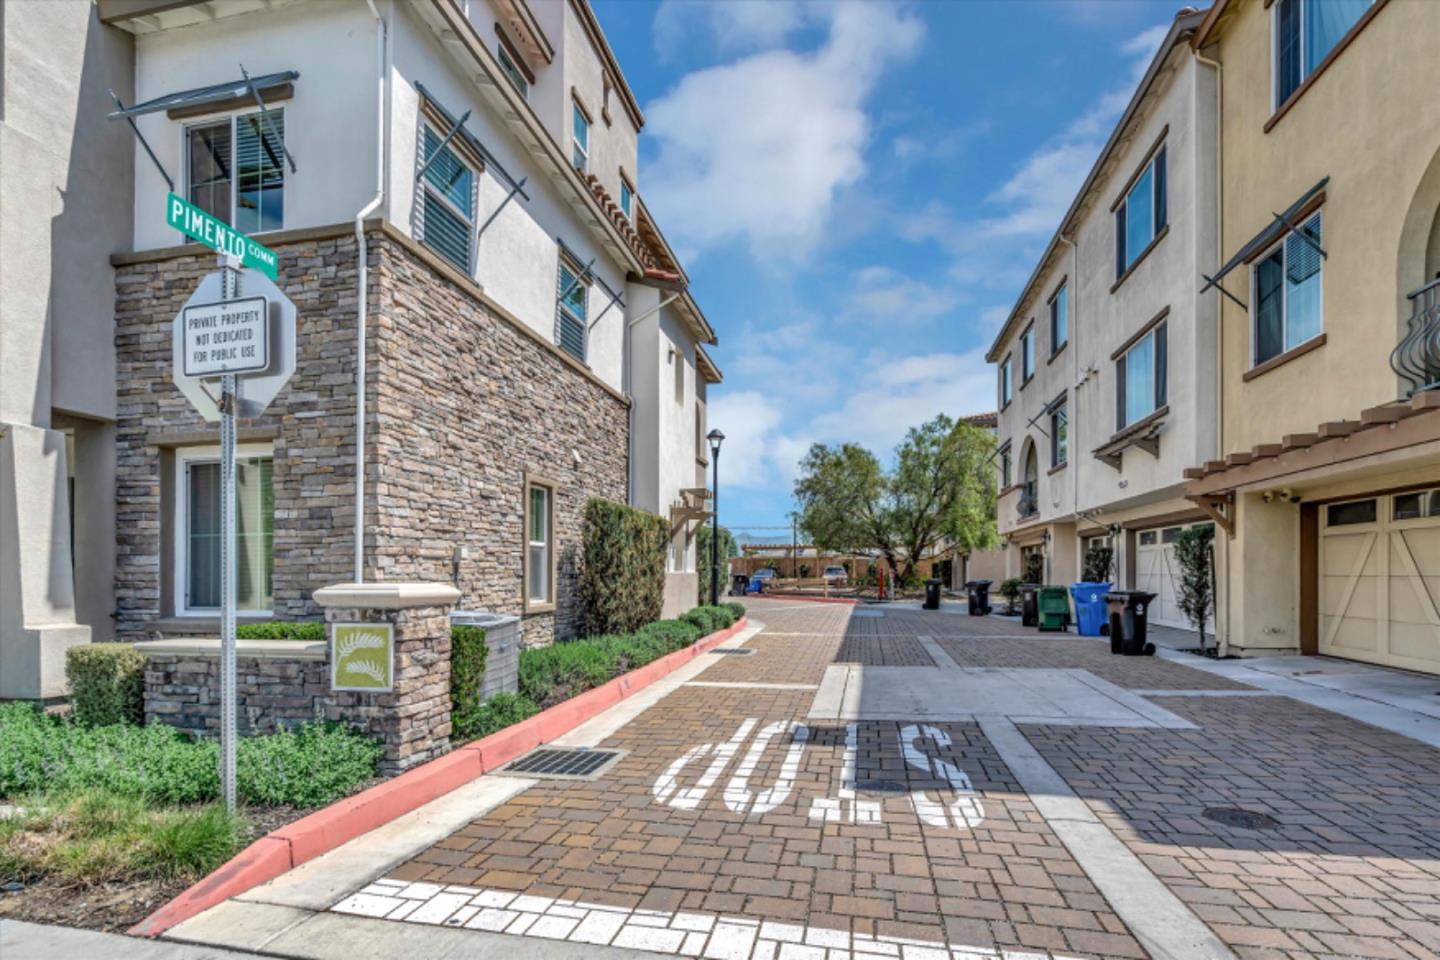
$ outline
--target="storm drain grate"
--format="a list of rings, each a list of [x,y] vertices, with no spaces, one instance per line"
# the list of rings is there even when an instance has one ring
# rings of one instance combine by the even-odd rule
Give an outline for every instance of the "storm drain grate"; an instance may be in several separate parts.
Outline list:
[[[1220,807],[1213,807],[1203,810],[1202,816],[1211,821],[1234,828],[1253,830],[1271,829],[1281,826],[1276,819],[1264,813],[1236,808]]]
[[[754,654],[756,652],[754,648],[732,647],[720,647],[709,651],[715,654],[741,656]]]
[[[545,778],[587,780],[596,778],[623,755],[623,751],[609,750],[594,750],[584,747],[567,749],[551,748],[538,749],[514,761],[503,769],[504,772]]]

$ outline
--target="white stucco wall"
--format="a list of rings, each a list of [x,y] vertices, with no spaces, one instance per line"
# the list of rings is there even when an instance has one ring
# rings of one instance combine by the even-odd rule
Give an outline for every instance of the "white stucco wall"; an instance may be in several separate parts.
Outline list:
[[[1212,272],[1215,261],[1215,121],[1213,79],[1182,47],[1169,55],[1175,72],[1153,89],[1136,125],[1114,155],[1079,218],[1059,245],[1037,276],[999,358],[1012,357],[1012,403],[999,414],[998,442],[1011,441],[1013,483],[1023,482],[1025,439],[1033,440],[1039,452],[1038,517],[1030,524],[1063,521],[1085,513],[1099,521],[1143,525],[1145,511],[1172,511],[1183,484],[1183,470],[1215,456],[1218,429],[1215,413],[1216,293],[1197,296],[1200,272]],[[1167,307],[1167,416],[1161,432],[1159,458],[1135,447],[1124,450],[1120,471],[1092,455],[1117,433],[1117,366],[1111,354]],[[1166,153],[1167,233],[1116,288],[1114,213],[1110,209],[1163,133]],[[1067,392],[1068,465],[1051,474],[1049,423],[1041,410],[1063,392]],[[1068,342],[1053,359],[1048,302],[1064,279],[1068,298]],[[1020,337],[1031,317],[1035,325],[1035,377],[1021,387]],[[1015,493],[1001,500],[1000,531],[1016,528]],[[1055,552],[1078,556],[1078,540],[1060,544],[1054,531]]]

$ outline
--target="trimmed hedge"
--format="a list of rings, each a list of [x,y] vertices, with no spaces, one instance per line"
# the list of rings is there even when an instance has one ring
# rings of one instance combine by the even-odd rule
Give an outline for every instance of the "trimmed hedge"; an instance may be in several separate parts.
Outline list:
[[[483,737],[529,718],[539,712],[539,707],[527,697],[512,693],[499,693],[494,695],[465,717],[464,726],[455,720],[451,743],[456,743]]]
[[[727,607],[701,607],[687,613],[683,619],[649,623],[633,633],[607,634],[521,651],[519,659],[519,687],[521,697],[544,709],[598,686],[626,672],[646,665],[670,653],[693,644],[704,636],[729,626],[735,619],[735,612]]]
[[[123,723],[144,723],[144,679],[145,657],[130,644],[118,643],[93,643],[74,646],[66,650],[66,676],[72,692],[71,699],[76,720],[87,727]]]
[[[452,726],[458,737],[470,738],[477,734],[467,733],[487,722],[479,714],[482,708],[481,693],[488,654],[486,632],[483,628],[466,625],[458,625],[451,628],[451,670]]]
[[[745,616],[747,612],[745,606],[741,603],[732,601],[721,604],[721,606],[730,611],[733,617],[732,622],[737,622]]]
[[[237,639],[258,639],[311,641],[327,639],[326,623],[318,621],[274,621],[270,622],[248,623],[237,625],[236,632]]]
[[[629,633],[659,618],[663,603],[669,533],[666,521],[661,517],[614,502],[593,498],[585,506],[579,592],[587,631],[594,635]]]

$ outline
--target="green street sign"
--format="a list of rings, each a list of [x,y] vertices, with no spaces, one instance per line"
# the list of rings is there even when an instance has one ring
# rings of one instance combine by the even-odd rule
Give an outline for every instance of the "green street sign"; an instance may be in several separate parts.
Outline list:
[[[331,689],[335,691],[388,692],[393,689],[394,638],[393,625],[386,623],[336,623],[331,625]]]
[[[273,280],[277,280],[278,254],[175,194],[169,193],[166,205],[167,224],[223,254],[229,254],[241,259],[244,266],[259,270]]]

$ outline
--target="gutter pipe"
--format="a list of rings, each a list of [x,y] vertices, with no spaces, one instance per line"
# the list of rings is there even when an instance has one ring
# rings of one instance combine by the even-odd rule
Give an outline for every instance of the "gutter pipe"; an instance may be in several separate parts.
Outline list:
[[[365,0],[376,23],[377,112],[376,190],[373,198],[355,214],[354,227],[357,248],[356,365],[354,550],[353,582],[364,583],[364,527],[367,347],[368,295],[368,251],[363,222],[381,206],[385,199],[385,163],[388,146],[386,141],[389,74],[387,67],[388,41],[388,26],[376,7],[374,0]]]
[[[1197,62],[1212,68],[1215,74],[1215,167],[1214,171],[1215,191],[1215,220],[1214,224],[1216,265],[1221,264],[1223,255],[1223,234],[1221,228],[1223,217],[1223,72],[1222,63],[1218,60],[1207,57],[1197,49],[1194,53]],[[1216,444],[1213,454],[1218,458],[1223,447],[1224,411],[1223,346],[1223,324],[1224,302],[1218,291],[1214,294],[1216,322],[1215,380]],[[1227,595],[1224,607],[1224,628],[1222,634],[1219,621],[1220,615],[1218,596],[1212,596],[1212,601],[1216,606],[1216,634],[1218,655],[1224,658],[1228,653],[1231,623],[1230,570],[1230,536],[1218,538],[1221,544],[1220,552],[1226,568]],[[1238,500],[1230,505],[1231,521],[1233,526]],[[1195,87],[1195,102],[1198,109],[1199,92]]]

